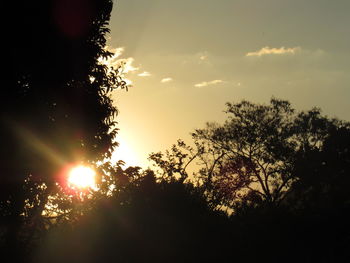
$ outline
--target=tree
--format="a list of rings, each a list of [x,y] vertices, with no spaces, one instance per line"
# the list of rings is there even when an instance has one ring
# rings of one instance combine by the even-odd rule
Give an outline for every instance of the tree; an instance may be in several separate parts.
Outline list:
[[[223,239],[225,227],[229,219],[223,214],[214,213],[209,209],[206,201],[191,184],[184,184],[180,181],[158,182],[153,171],[149,170],[136,172],[130,170],[125,172],[132,182],[122,189],[120,193],[115,192],[107,198],[100,199],[89,212],[85,214],[79,224],[72,228],[67,228],[65,224],[48,231],[44,241],[36,252],[35,262],[107,262],[111,261],[124,262],[197,262],[221,260],[219,249],[223,249]],[[63,251],[57,255],[57,250]]]
[[[191,179],[200,182],[208,199],[214,206],[218,208],[223,206],[237,210],[241,205],[252,206],[264,204],[270,206],[279,206],[289,193],[293,183],[299,180],[299,175],[294,172],[296,161],[307,152],[320,149],[328,136],[331,130],[341,126],[342,122],[322,116],[319,109],[313,109],[309,111],[296,112],[291,106],[289,102],[272,98],[269,105],[256,104],[246,101],[238,103],[227,103],[228,120],[224,124],[210,123],[203,129],[197,129],[192,135],[195,147],[191,148],[181,143],[173,147],[171,152],[167,152],[165,158],[162,153],[152,154],[150,158],[163,170],[163,176],[172,176],[177,173],[184,179],[190,178],[185,170],[189,167],[189,163],[195,160],[198,168]]]
[[[322,115],[318,108],[298,112],[292,108],[289,102],[272,98],[270,104],[262,105],[244,101],[237,103],[227,103],[228,118],[223,124],[209,123],[202,129],[198,129],[192,134],[193,146],[191,147],[180,141],[169,150],[151,154],[150,158],[159,170],[159,179],[165,181],[192,182],[214,210],[226,210],[230,215],[230,224],[225,228],[227,239],[219,240],[220,245],[237,249],[234,257],[237,261],[254,262],[265,259],[280,261],[283,257],[287,262],[304,261],[318,261],[341,262],[345,260],[350,247],[348,226],[350,207],[349,182],[350,162],[350,126],[348,122],[332,119]]]
[[[35,1],[11,2],[7,7],[8,14],[13,14],[12,19],[17,20],[18,27],[7,27],[3,33],[6,37],[4,52],[7,64],[3,80],[5,88],[2,95],[3,100],[0,107],[0,145],[0,159],[2,170],[0,185],[0,202],[1,224],[9,241],[9,251],[16,250],[15,243],[26,213],[24,209],[30,209],[31,220],[40,217],[49,196],[59,191],[57,175],[62,167],[71,162],[85,162],[92,163],[110,156],[113,149],[117,144],[113,140],[117,131],[114,120],[117,110],[110,97],[110,92],[117,88],[125,88],[126,84],[120,76],[120,69],[110,69],[99,62],[99,58],[108,58],[113,54],[106,49],[106,35],[109,31],[108,26],[112,5],[112,0],[52,0],[43,2]]]
[[[344,122],[344,125],[331,129],[321,148],[307,151],[303,156],[298,157],[294,170],[294,174],[299,175],[299,180],[293,184],[293,191],[296,198],[291,198],[295,205],[298,209],[308,213],[320,213],[342,211],[350,211],[350,195],[348,190],[350,186],[350,125]]]

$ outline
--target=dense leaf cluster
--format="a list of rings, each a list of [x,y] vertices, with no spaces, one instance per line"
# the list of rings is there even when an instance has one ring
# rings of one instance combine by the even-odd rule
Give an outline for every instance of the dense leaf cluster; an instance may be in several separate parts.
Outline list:
[[[110,92],[117,88],[125,88],[126,84],[120,76],[120,69],[112,69],[100,62],[100,58],[108,58],[113,54],[106,49],[106,35],[109,31],[108,25],[113,2],[109,0],[50,0],[46,1],[8,1],[4,10],[8,15],[2,34],[4,38],[3,60],[4,66],[2,81],[2,101],[0,105],[0,163],[1,169],[0,184],[1,240],[5,239],[9,245],[5,250],[9,253],[16,250],[16,240],[25,221],[35,229],[38,223],[36,219],[40,217],[50,197],[60,192],[59,173],[65,165],[75,162],[87,162],[91,163],[108,158],[116,145],[114,138],[117,131],[114,118],[117,110],[110,97]]]

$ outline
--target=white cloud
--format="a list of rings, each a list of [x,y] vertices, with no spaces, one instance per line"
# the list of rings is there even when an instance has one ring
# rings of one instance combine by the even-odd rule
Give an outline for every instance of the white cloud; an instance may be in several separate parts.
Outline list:
[[[103,58],[103,57],[98,58],[98,62],[102,65],[108,66],[107,67],[107,71],[110,72],[114,70],[118,69],[120,75],[126,83],[127,86],[132,86],[132,82],[131,80],[127,78],[128,73],[131,73],[139,70],[139,68],[134,66],[134,61],[135,61],[133,57],[124,58],[120,58],[122,55],[124,51],[123,47],[116,48],[108,47],[107,45],[106,50],[110,51],[113,55],[107,58]]]
[[[208,86],[212,85],[221,84],[225,82],[222,80],[216,79],[218,80],[214,80],[207,82],[206,81],[199,83],[195,84],[194,86],[199,88]]]
[[[118,66],[118,62],[119,58],[122,54],[124,52],[124,48],[122,47],[116,48],[108,47],[107,45],[106,50],[107,50],[113,53],[114,54],[110,57],[106,59],[101,57],[98,59],[99,63],[106,65],[110,67],[114,67]]]
[[[120,58],[124,51],[123,47],[116,48],[112,48],[107,46],[106,49],[114,54],[110,57],[106,59],[101,57],[98,59],[99,63],[108,66],[106,67],[117,69],[118,67],[122,67],[123,71],[123,73],[127,73],[132,72],[139,70],[139,68],[133,66],[134,60],[135,59],[131,57],[127,58]]]
[[[120,59],[117,61],[118,65],[120,65],[123,69],[123,73],[127,73],[132,72],[139,70],[139,68],[138,67],[134,67],[133,65],[134,61],[134,58],[130,57],[125,59]]]
[[[165,78],[164,77],[161,81],[161,83],[165,83],[173,81],[173,79],[169,77]]]
[[[291,54],[295,54],[295,53],[300,51],[301,49],[300,47],[286,48],[282,46],[281,48],[271,48],[267,46],[266,46],[257,51],[249,52],[245,55],[248,56],[255,56],[260,57],[264,55],[278,55]]]
[[[151,76],[151,73],[150,73],[146,71],[143,72],[139,74],[138,75],[138,76],[143,77],[147,77]]]
[[[125,50],[124,47],[112,48],[114,47],[106,46],[105,49],[115,54],[114,55],[114,56],[119,57],[124,51]]]

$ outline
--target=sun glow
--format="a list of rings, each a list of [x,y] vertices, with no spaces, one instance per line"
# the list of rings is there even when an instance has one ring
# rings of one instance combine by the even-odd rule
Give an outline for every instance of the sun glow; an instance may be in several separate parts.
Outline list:
[[[79,189],[86,188],[94,188],[96,185],[95,178],[96,174],[94,170],[86,166],[81,165],[73,167],[69,172],[68,177],[68,183],[71,187],[76,188],[81,188]]]
[[[117,162],[118,160],[122,160],[125,162],[126,166],[140,166],[141,164],[138,155],[131,146],[130,141],[126,139],[121,137],[121,135],[120,134],[118,139],[119,145],[112,154],[111,162]]]

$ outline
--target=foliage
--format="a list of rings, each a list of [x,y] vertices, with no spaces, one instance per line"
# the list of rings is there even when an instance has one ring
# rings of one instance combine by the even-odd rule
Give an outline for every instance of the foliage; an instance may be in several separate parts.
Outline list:
[[[308,150],[304,155],[298,157],[293,173],[299,175],[299,180],[293,184],[293,196],[289,198],[290,203],[304,213],[328,213],[331,211],[350,211],[350,194],[348,190],[350,183],[350,124],[345,124],[340,127],[334,127],[329,133],[321,149]]]
[[[121,77],[121,68],[110,68],[100,62],[100,58],[107,58],[113,55],[106,47],[106,35],[109,31],[108,24],[112,7],[112,0],[52,0],[48,1],[30,1],[12,2],[6,7],[8,14],[12,14],[18,28],[10,22],[3,33],[6,37],[4,53],[6,64],[3,81],[4,86],[0,108],[0,159],[2,170],[0,181],[0,239],[8,240],[7,252],[18,250],[18,235],[23,232],[23,226],[31,226],[25,229],[32,229],[42,224],[32,222],[43,220],[41,216],[46,204],[51,202],[50,198],[59,194],[62,189],[59,173],[67,164],[84,162],[92,164],[111,156],[113,149],[117,144],[114,140],[117,130],[114,118],[117,112],[110,96],[111,92],[118,88],[126,88],[126,83]],[[69,197],[62,198],[69,203]]]
[[[157,178],[152,170],[142,171],[132,168],[130,172],[129,183],[106,198],[100,198],[91,206],[91,210],[84,213],[73,227],[67,227],[72,224],[64,224],[51,229],[47,232],[43,241],[35,252],[35,262],[97,262],[114,260],[124,262],[189,262],[232,262],[254,262],[262,260],[293,262],[297,261],[306,262],[322,261],[329,262],[344,262],[347,257],[349,232],[346,227],[349,219],[344,210],[332,210],[322,215],[315,216],[299,209],[297,213],[294,208],[286,206],[240,206],[240,211],[229,216],[219,211],[214,211],[200,187],[176,178]],[[62,251],[58,256],[56,250]]]
[[[207,197],[214,207],[227,207],[235,209],[242,205],[258,205],[263,204],[278,206],[283,202],[289,193],[292,185],[297,182],[302,175],[294,170],[298,159],[312,151],[321,151],[326,139],[330,136],[330,132],[346,124],[342,122],[322,116],[319,109],[313,109],[309,111],[296,112],[291,106],[289,102],[272,98],[269,105],[260,105],[245,101],[236,104],[227,103],[228,120],[224,124],[208,123],[205,129],[197,129],[192,135],[194,143],[193,149],[182,142],[167,152],[165,156],[161,153],[154,153],[150,157],[163,172],[163,177],[171,177],[177,174],[184,180],[190,178],[186,170],[189,163],[195,161],[199,168],[194,173],[191,179],[201,183]]]
[[[346,227],[349,220],[349,150],[350,128],[348,123],[325,117],[316,109],[305,112],[295,112],[286,101],[273,99],[270,105],[258,105],[247,102],[228,104],[229,119],[223,124],[208,124],[205,129],[196,130],[193,136],[195,142],[193,148],[180,141],[164,154],[155,152],[150,158],[158,165],[158,171],[142,170],[138,167],[123,168],[122,160],[114,165],[108,162],[102,163],[96,168],[99,174],[98,191],[92,191],[79,195],[66,193],[62,191],[49,202],[56,214],[52,216],[46,215],[44,225],[50,225],[32,251],[34,262],[98,262],[105,261],[140,262],[174,262],[219,261],[254,262],[267,259],[274,262],[316,261],[343,262],[350,245],[348,241],[350,234]],[[268,199],[268,194],[275,198],[276,192],[284,183],[285,189],[281,190],[279,199]],[[26,181],[27,187],[43,187],[30,179]],[[268,185],[259,185],[258,175],[265,182],[267,176]],[[224,208],[228,208],[235,213],[223,213]],[[223,180],[228,186],[221,189]],[[271,190],[265,193],[263,186]],[[56,250],[62,251],[58,256]]]
[[[167,182],[163,181],[157,183],[154,173],[149,170],[143,172],[118,194],[99,200],[91,211],[83,216],[76,227],[68,229],[63,225],[48,232],[43,242],[36,251],[36,262],[106,262],[110,261],[131,262],[192,262],[218,259],[217,251],[223,231],[227,218],[222,214],[215,214],[208,207],[206,201],[191,184],[184,184],[178,181]],[[56,250],[63,251],[57,254]],[[201,253],[206,250],[207,254]]]
[[[43,2],[35,1],[14,2],[6,9],[21,26],[9,26],[4,29],[4,56],[3,100],[0,104],[0,158],[2,173],[0,180],[0,246],[2,255],[14,262],[29,262],[28,255],[35,254],[34,262],[96,262],[113,261],[136,262],[226,262],[234,260],[238,262],[254,262],[266,259],[274,261],[319,261],[323,260],[343,262],[350,245],[348,228],[350,204],[349,188],[350,156],[350,124],[322,116],[319,109],[296,112],[287,101],[272,99],[269,105],[260,105],[245,101],[227,104],[228,119],[224,124],[211,123],[193,133],[193,147],[180,140],[168,151],[150,155],[159,170],[142,170],[138,167],[123,168],[124,163],[98,162],[110,157],[116,144],[114,140],[117,130],[114,118],[117,113],[110,96],[113,90],[128,87],[122,77],[122,68],[110,68],[101,61],[114,55],[106,49],[106,37],[112,4],[111,0],[51,0]],[[87,163],[94,166],[99,176],[97,184],[98,190],[77,191],[68,188],[60,179],[62,169],[72,163]],[[222,212],[224,208],[234,212],[229,215]],[[324,250],[325,256],[317,253]]]
[[[288,262],[345,262],[350,248],[350,233],[347,227],[350,213],[349,176],[350,170],[350,126],[348,122],[331,119],[321,114],[319,109],[298,112],[293,109],[287,101],[272,99],[269,105],[261,105],[244,101],[235,104],[227,103],[228,120],[224,124],[210,123],[203,129],[198,129],[192,134],[194,143],[191,147],[180,141],[164,154],[160,152],[151,154],[150,158],[160,170],[157,175],[165,182],[192,182],[198,190],[199,194],[205,198],[212,210],[221,211],[225,209],[230,213],[229,222],[224,220],[225,234],[214,240],[223,251],[231,251],[230,255],[223,256],[222,261],[253,262],[264,260],[275,262],[283,261]]]

